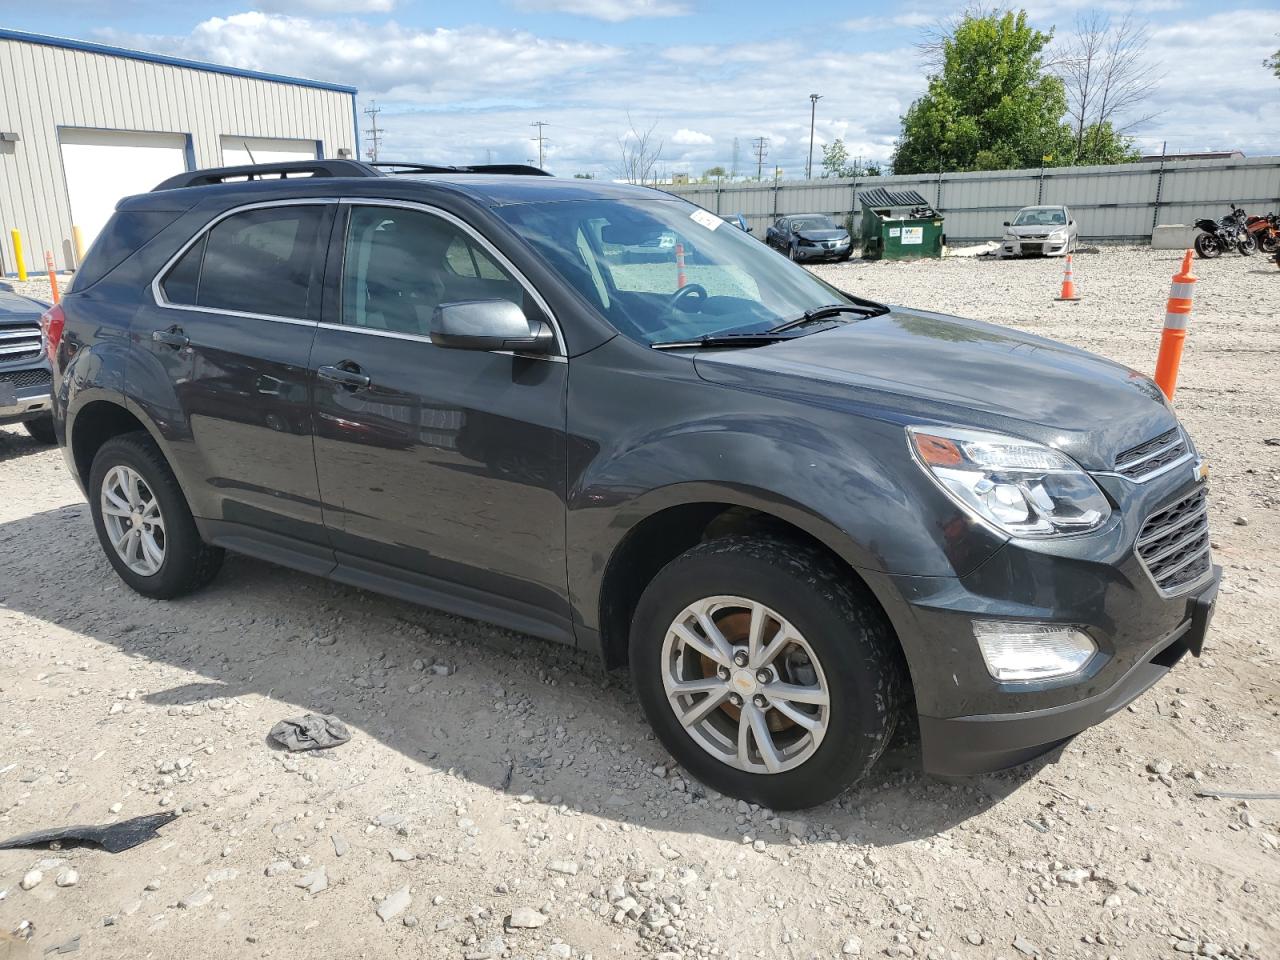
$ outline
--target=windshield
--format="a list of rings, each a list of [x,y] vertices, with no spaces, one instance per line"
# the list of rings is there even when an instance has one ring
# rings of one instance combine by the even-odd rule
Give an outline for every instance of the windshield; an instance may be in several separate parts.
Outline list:
[[[817,230],[827,230],[838,229],[837,225],[828,217],[824,216],[809,216],[801,218],[792,218],[791,223],[794,231]]]
[[[1067,221],[1063,208],[1028,208],[1019,211],[1014,222],[1015,226],[1057,226],[1064,225]]]
[[[679,200],[620,200],[613,199],[516,204],[498,207],[495,211],[541,254],[558,274],[626,336],[646,344],[690,340],[721,333],[758,333],[819,306],[853,303],[850,298],[711,213]]]

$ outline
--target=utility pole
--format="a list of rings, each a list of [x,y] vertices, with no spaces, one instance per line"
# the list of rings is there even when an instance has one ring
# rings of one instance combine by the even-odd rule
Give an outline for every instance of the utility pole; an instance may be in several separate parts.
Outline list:
[[[765,137],[758,137],[753,139],[752,144],[756,154],[757,164],[757,181],[762,180],[763,163],[766,156],[769,143],[769,139]]]
[[[811,102],[811,118],[808,160],[806,171],[806,179],[812,179],[812,168],[813,158],[816,106],[817,101],[823,97],[820,94],[812,93],[808,96]]]
[[[733,144],[731,165],[729,173],[729,179],[734,180],[738,175],[738,170],[740,159],[740,143],[738,137],[734,137]]]
[[[369,125],[364,132],[368,140],[368,146],[366,152],[368,159],[372,162],[377,162],[384,130],[378,126],[377,118],[381,111],[376,105],[376,101],[371,101],[369,106],[365,108],[363,112],[369,119]]]
[[[543,167],[544,149],[544,141],[543,128],[550,124],[542,121],[531,122],[531,126],[537,128],[537,134],[535,138],[530,138],[538,143],[538,162],[537,166],[541,169]]]

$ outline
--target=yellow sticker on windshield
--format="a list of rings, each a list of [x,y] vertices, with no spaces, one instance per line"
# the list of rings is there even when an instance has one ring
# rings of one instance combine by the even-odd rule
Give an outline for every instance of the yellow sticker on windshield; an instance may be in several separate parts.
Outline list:
[[[691,219],[708,229],[713,231],[722,225],[724,221],[715,215],[705,210],[698,209],[689,215]]]

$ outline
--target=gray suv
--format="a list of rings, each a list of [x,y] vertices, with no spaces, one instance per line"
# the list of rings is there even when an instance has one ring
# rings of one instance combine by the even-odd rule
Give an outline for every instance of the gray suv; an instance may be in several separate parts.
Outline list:
[[[48,308],[48,304],[17,294],[9,283],[0,282],[0,425],[22,423],[33,439],[46,444],[55,443],[50,401],[51,374],[40,326],[40,315]]]
[[[43,320],[54,363],[55,426],[70,469],[86,493],[106,559],[135,591],[171,599],[208,583],[229,550],[575,646],[631,671],[640,704],[664,744],[694,776],[717,790],[783,810],[831,799],[870,770],[900,722],[918,727],[926,770],[958,775],[1004,768],[1047,753],[1130,702],[1203,643],[1220,575],[1210,558],[1204,470],[1191,440],[1150,378],[1106,359],[1016,331],[923,310],[883,305],[834,288],[708,212],[666,194],[631,186],[552,178],[532,169],[397,167],[395,174],[347,160],[187,173],[120,203],[63,300]]]

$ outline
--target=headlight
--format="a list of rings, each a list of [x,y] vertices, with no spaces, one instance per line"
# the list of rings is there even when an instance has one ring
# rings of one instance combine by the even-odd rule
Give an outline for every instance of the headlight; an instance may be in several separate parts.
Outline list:
[[[1049,240],[1055,242],[1060,242],[1066,239],[1066,234],[1065,230],[1056,230],[1049,234]]]
[[[1012,536],[1042,538],[1083,533],[1100,527],[1110,516],[1110,504],[1089,475],[1065,454],[1036,442],[1008,436],[960,429],[907,427],[911,448],[918,462],[958,504],[987,523]]]

